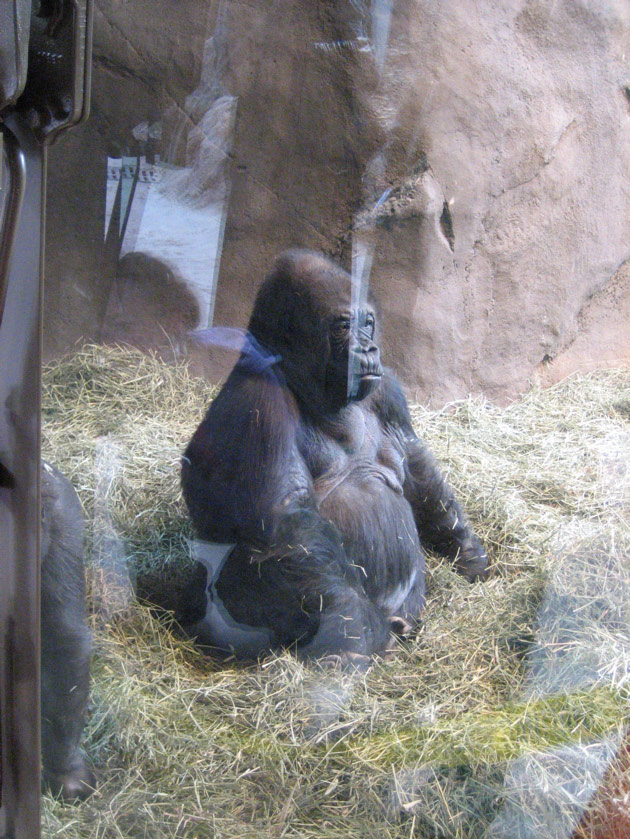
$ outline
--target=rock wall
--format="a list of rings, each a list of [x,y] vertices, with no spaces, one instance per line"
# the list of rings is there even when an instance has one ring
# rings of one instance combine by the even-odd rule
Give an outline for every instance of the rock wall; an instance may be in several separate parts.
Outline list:
[[[439,405],[473,391],[503,402],[522,392],[534,377],[548,384],[574,370],[630,362],[630,65],[625,55],[630,41],[630,6],[623,0],[380,0],[278,0],[272,4],[220,0],[181,0],[176,16],[169,0],[97,0],[92,120],[51,154],[47,329],[47,354],[59,352],[79,336],[98,337],[97,324],[107,310],[117,264],[103,249],[103,161],[141,121],[161,120],[161,154],[188,173],[177,182],[183,204],[213,207],[222,214],[222,243],[211,304],[215,323],[244,327],[258,283],[278,252],[291,244],[321,249],[350,267],[353,253],[362,253],[383,308],[386,357],[417,399]],[[225,372],[225,359],[218,356],[205,367],[215,377]]]

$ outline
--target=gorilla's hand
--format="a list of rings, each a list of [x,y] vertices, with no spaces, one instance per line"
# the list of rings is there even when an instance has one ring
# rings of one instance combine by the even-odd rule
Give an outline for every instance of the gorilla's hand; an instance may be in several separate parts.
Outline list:
[[[485,580],[489,574],[487,555],[479,539],[473,534],[471,537],[465,540],[461,547],[455,562],[456,567],[463,576],[471,582],[478,580]]]

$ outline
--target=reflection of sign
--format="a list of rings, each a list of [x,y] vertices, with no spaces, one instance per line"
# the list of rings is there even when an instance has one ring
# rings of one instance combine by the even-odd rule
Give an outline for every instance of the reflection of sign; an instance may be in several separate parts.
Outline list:
[[[106,206],[104,236],[107,236],[118,194],[120,198],[120,206],[118,215],[119,223],[119,235],[124,241],[129,222],[130,204],[134,204],[135,215],[142,214],[142,207],[143,201],[142,190],[138,190],[138,184],[146,184],[159,183],[162,179],[164,170],[158,158],[155,163],[147,163],[145,157],[126,157],[122,158],[108,158],[107,171]]]
[[[123,163],[122,159],[116,159],[108,158],[107,180],[117,182],[124,178],[135,179],[137,163]],[[140,158],[140,165],[137,172],[138,176],[138,181],[145,183],[157,183],[163,178],[163,167],[159,163],[151,164],[146,163],[145,158]],[[135,161],[136,157],[131,159]]]
[[[202,207],[191,206],[175,187],[178,179],[188,181],[193,174],[190,168],[176,168],[162,162],[149,163],[143,157],[108,158],[105,221],[104,237],[118,239],[118,258],[133,251],[140,251],[159,259],[172,269],[187,285],[197,298],[200,309],[200,326],[211,325],[214,304],[215,277],[219,262],[223,227],[224,196]],[[118,227],[112,228],[112,221]]]

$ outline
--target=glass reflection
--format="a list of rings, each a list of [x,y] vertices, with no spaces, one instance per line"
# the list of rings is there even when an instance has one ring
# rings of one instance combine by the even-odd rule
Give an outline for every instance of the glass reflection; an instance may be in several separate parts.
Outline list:
[[[531,377],[552,385],[567,372],[619,359],[624,316],[625,207],[616,173],[626,149],[618,134],[628,102],[601,67],[621,68],[617,34],[628,29],[623,15],[592,4],[588,23],[566,4],[525,4],[517,11],[452,3],[415,10],[383,0],[356,1],[322,12],[289,2],[273,10],[222,2],[202,11],[193,2],[182,13],[182,33],[165,49],[163,25],[146,23],[159,57],[151,83],[100,72],[96,91],[109,114],[116,91],[130,85],[116,126],[101,130],[91,183],[93,216],[58,263],[51,257],[43,449],[74,483],[87,515],[88,600],[95,647],[91,704],[84,745],[97,776],[98,794],[71,810],[46,797],[43,834],[190,837],[224,835],[483,837],[586,836],[597,827],[594,810],[626,796],[623,778],[630,617],[628,613],[629,393],[627,371],[580,375],[547,389],[527,385]],[[491,557],[493,574],[483,585],[470,586],[434,555],[428,559],[427,601],[418,635],[363,672],[321,667],[278,652],[251,666],[204,656],[180,630],[208,605],[191,597],[203,565],[214,574],[221,562],[192,529],[179,489],[180,457],[220,385],[248,351],[245,328],[256,291],[277,254],[293,244],[324,251],[350,271],[350,310],[361,310],[371,289],[381,301],[384,357],[408,386],[413,429],[436,453]],[[107,7],[138,52],[128,63],[154,66],[134,37],[134,19]],[[590,56],[566,54],[568,31]],[[616,212],[607,222],[591,208],[610,201]],[[50,251],[67,221],[52,220]],[[615,304],[597,303],[600,289],[609,289]],[[348,366],[346,394],[356,376]]]

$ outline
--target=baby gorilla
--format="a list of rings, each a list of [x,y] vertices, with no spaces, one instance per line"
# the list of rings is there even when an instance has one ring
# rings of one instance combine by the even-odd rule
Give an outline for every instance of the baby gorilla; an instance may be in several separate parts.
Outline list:
[[[41,473],[42,480],[41,577],[41,698],[42,756],[44,779],[53,793],[69,800],[85,798],[93,791],[94,777],[79,748],[89,691],[89,673],[91,650],[91,636],[85,622],[85,603],[86,591],[83,558],[83,534],[84,522],[80,502],[72,485],[59,471],[43,462]]]
[[[460,572],[470,579],[486,576],[487,557],[429,451],[414,433],[407,404],[398,382],[381,365],[376,311],[370,299],[353,301],[351,276],[321,255],[297,250],[283,254],[257,294],[242,355],[186,448],[182,469],[183,493],[200,541],[196,545],[200,568],[188,592],[182,618],[186,630],[204,645],[240,657],[254,657],[273,648],[292,647],[301,658],[332,656],[354,662],[389,648],[392,630],[407,631],[417,622],[425,603],[425,546],[452,559]]]

